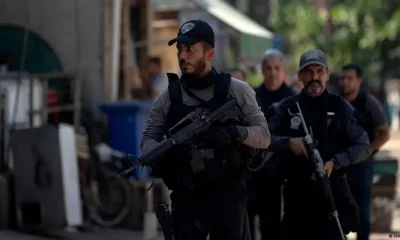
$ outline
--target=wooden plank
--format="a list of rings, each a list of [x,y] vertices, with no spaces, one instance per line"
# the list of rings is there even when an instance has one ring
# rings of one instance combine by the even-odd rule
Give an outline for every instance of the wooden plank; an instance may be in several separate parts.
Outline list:
[[[122,44],[123,53],[122,51],[123,61],[123,73],[124,77],[123,92],[124,99],[131,99],[131,95],[130,93],[132,88],[142,88],[142,81],[138,72],[138,68],[135,59],[135,55],[132,42],[131,23],[130,25],[131,13],[130,9],[132,1],[130,0],[123,0],[122,21]]]
[[[139,41],[147,41],[148,39],[148,26],[151,24],[147,21],[149,20],[148,15],[148,10],[149,1],[147,0],[143,0],[139,2],[138,6],[140,10],[139,12],[140,12],[139,20],[141,24],[140,23],[140,28],[138,33],[139,37]],[[151,46],[146,45],[137,49],[138,50],[140,59],[139,60],[141,64],[140,65],[139,63],[140,67],[145,67],[145,63],[147,62],[149,50],[147,49]]]

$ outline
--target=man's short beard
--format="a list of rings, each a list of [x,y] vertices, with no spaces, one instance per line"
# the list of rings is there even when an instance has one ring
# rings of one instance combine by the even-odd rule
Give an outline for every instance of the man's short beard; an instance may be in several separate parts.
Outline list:
[[[320,81],[318,80],[313,80],[309,82],[308,82],[304,88],[305,89],[307,93],[311,94],[320,93],[322,90],[323,92],[323,87]],[[313,84],[317,84],[318,86],[313,92],[312,84],[313,86]]]
[[[192,65],[194,69],[195,70],[191,73],[186,73],[182,71],[182,74],[189,76],[196,77],[200,76],[203,72],[206,67],[206,62],[201,60],[198,61],[194,64]]]

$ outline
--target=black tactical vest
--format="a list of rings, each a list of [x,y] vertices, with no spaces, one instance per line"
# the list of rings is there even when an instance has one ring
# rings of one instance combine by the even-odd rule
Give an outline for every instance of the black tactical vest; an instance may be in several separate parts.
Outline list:
[[[207,134],[199,134],[198,136],[194,136],[193,141],[175,147],[165,155],[163,161],[160,162],[160,174],[168,188],[174,190],[180,189],[184,190],[191,189],[204,189],[232,186],[243,181],[243,176],[241,175],[242,163],[239,143],[235,143],[228,145],[222,149],[214,149],[213,146],[208,146],[205,136]],[[167,119],[167,129],[171,129],[186,116],[193,111],[201,109],[206,109],[208,113],[214,111],[224,104],[227,100],[231,78],[229,74],[221,73],[216,73],[216,78],[214,96],[211,100],[197,106],[189,106],[182,103],[182,84],[176,74],[168,74],[169,82],[168,90],[171,101]],[[205,170],[194,173],[191,163],[194,153],[199,154],[199,152],[210,152],[210,148],[214,157],[207,157],[203,159]],[[184,89],[190,96],[197,97],[192,94],[189,89]]]
[[[285,198],[285,213],[289,219],[293,216],[298,216],[302,214],[308,214],[309,209],[313,209],[312,214],[318,217],[328,217],[330,213],[326,204],[327,200],[324,194],[319,194],[315,195],[316,191],[312,189],[318,189],[318,183],[310,180],[310,176],[314,170],[311,165],[304,164],[310,161],[303,156],[293,156],[283,163],[282,169],[287,179],[283,193]],[[320,122],[322,127],[318,129],[314,129],[314,135],[319,135],[319,140],[317,137],[317,146],[322,158],[325,162],[331,160],[335,154],[344,151],[350,146],[350,142],[347,136],[347,123],[348,117],[344,111],[348,107],[344,99],[337,95],[327,93],[326,107],[324,112],[316,113],[321,115],[309,116],[305,116],[306,122],[310,127],[312,120],[307,123],[307,119],[315,117],[315,121]],[[357,232],[359,224],[359,215],[357,205],[349,189],[345,178],[346,168],[341,168],[334,171],[329,178],[331,190],[338,210],[343,230],[347,235],[351,231]],[[292,137],[304,137],[305,134],[301,126],[296,127],[297,123],[288,113],[283,121],[287,127],[286,134],[281,134]],[[295,102],[298,96],[285,100],[286,109],[290,108],[292,112],[296,112]],[[300,106],[304,115],[310,114],[313,109],[305,109],[310,106]],[[354,115],[355,120],[359,121],[359,117]],[[302,159],[293,159],[295,158],[304,158]]]
[[[346,120],[344,117],[344,99],[337,95],[331,94],[327,95],[326,111],[317,114],[321,114],[312,116],[308,115],[314,110],[307,111],[307,106],[300,105],[308,127],[314,125],[313,134],[317,144],[317,147],[324,161],[329,161],[338,153],[347,149],[349,145],[349,141],[347,137],[346,128]],[[298,177],[308,177],[313,173],[312,165],[303,164],[309,160],[303,159],[293,160],[290,156],[290,160],[284,162],[283,166],[286,177],[295,179]],[[284,136],[289,136],[294,138],[299,137],[304,137],[305,134],[301,125],[300,126],[297,118],[291,116],[287,113],[285,118],[282,120],[284,124],[281,126],[286,126]],[[298,97],[297,95],[285,101],[285,112],[288,109],[293,112],[298,112],[295,103]],[[334,172],[334,175],[342,175],[346,173],[344,168]],[[319,126],[315,127],[316,126],[310,120],[314,117]],[[301,156],[300,156],[294,158],[304,158],[306,157]]]

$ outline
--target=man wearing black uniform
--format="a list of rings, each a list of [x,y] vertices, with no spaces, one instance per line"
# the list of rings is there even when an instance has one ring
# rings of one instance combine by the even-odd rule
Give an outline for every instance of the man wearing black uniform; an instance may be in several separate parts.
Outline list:
[[[254,90],[246,83],[233,78],[228,74],[219,72],[211,67],[211,60],[214,55],[214,33],[211,27],[205,21],[193,20],[183,24],[178,32],[178,36],[170,41],[169,45],[176,43],[178,60],[182,73],[181,78],[174,74],[169,74],[169,85],[168,90],[161,93],[154,102],[144,130],[141,145],[143,152],[150,150],[167,134],[168,130],[188,114],[195,110],[211,112],[225,103],[229,95],[236,99],[244,114],[244,118],[238,122],[232,122],[228,124],[217,124],[205,133],[206,141],[195,148],[190,144],[185,144],[176,147],[166,154],[157,167],[164,182],[171,190],[172,212],[175,240],[205,240],[209,233],[212,240],[241,240],[250,239],[248,225],[248,218],[246,208],[246,189],[242,173],[243,161],[247,151],[242,148],[268,148],[270,138],[266,120],[257,103]],[[205,155],[201,159],[205,168],[199,172],[192,168],[191,164],[199,159],[194,157],[196,153]]]
[[[365,130],[367,131],[371,145],[372,154],[366,161],[350,166],[347,172],[347,179],[352,193],[356,200],[360,210],[360,220],[361,226],[360,230],[357,234],[357,240],[368,240],[370,233],[370,218],[373,178],[373,155],[390,139],[390,128],[386,119],[384,109],[376,97],[367,92],[360,92],[360,88],[362,80],[362,68],[356,64],[348,64],[342,67],[342,77],[340,81],[340,91],[343,97],[350,102],[355,109],[361,115]]]
[[[370,146],[367,134],[354,117],[354,109],[349,103],[339,96],[328,93],[325,88],[330,74],[324,53],[319,50],[311,50],[301,55],[298,76],[305,86],[298,96],[288,98],[273,106],[271,110],[273,116],[268,120],[271,133],[271,144],[269,150],[276,153],[285,154],[281,159],[281,170],[286,180],[283,193],[284,197],[283,239],[292,239],[300,237],[315,240],[330,240],[342,239],[329,216],[329,210],[326,199],[313,174],[314,170],[306,156],[306,151],[303,141],[305,134],[298,118],[290,115],[287,110],[296,111],[296,101],[298,102],[310,131],[315,139],[317,146],[325,165],[324,167],[330,180],[330,184],[338,210],[344,233],[358,230],[358,221],[357,206],[350,192],[346,182],[344,170],[351,164],[365,160],[370,155]]]
[[[267,168],[263,168],[255,173],[254,172],[252,178],[247,182],[249,199],[248,208],[250,228],[252,239],[255,239],[255,234],[254,219],[257,214],[259,217],[262,240],[275,240],[279,238],[281,219],[281,210],[282,198],[281,200],[282,179],[278,176],[271,174]],[[264,77],[264,83],[255,89],[258,103],[265,115],[273,103],[278,102],[287,97],[295,95],[294,90],[285,84],[285,74],[284,55],[279,51],[275,49],[265,51],[262,61],[262,70]]]

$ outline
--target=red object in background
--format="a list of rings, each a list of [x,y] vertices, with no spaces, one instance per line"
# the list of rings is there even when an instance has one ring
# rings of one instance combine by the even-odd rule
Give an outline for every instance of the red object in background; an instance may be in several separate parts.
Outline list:
[[[50,106],[55,107],[53,106],[58,106],[58,95],[56,90],[54,89],[48,89],[47,101],[47,105]],[[52,120],[53,124],[59,124],[60,120],[60,116],[59,112],[55,112],[53,113],[52,114],[53,118]]]

